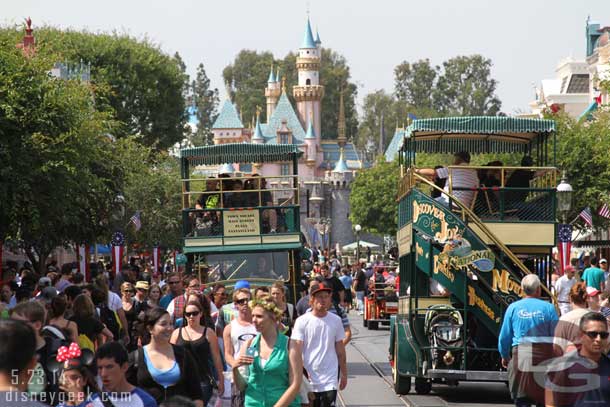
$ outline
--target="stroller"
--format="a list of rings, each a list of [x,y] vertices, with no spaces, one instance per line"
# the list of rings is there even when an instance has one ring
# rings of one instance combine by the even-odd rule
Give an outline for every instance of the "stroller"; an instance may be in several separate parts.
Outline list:
[[[431,348],[431,365],[432,369],[443,368],[452,368],[459,367],[462,359],[462,350],[458,349],[449,349],[463,346],[463,339],[462,335],[463,321],[461,314],[453,306],[442,304],[438,304],[429,307],[425,314],[424,329],[429,341]]]

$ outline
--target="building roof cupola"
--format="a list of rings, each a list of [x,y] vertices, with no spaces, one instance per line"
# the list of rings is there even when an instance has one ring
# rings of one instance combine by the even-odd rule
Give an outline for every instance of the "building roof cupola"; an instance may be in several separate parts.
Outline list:
[[[270,70],[270,73],[268,79],[268,83],[273,83],[277,82],[277,79],[274,72],[273,65],[272,63]]]

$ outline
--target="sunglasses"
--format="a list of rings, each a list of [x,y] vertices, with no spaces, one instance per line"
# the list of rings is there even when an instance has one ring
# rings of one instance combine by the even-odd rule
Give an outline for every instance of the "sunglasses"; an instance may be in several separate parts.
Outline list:
[[[225,297],[227,296],[227,293],[223,292],[221,293],[217,293],[214,295],[219,295]]]
[[[189,318],[191,317],[195,317],[199,316],[200,312],[199,311],[195,311],[193,312],[184,312],[185,317]]]
[[[610,333],[606,331],[588,331],[584,333],[591,339],[596,339],[598,335],[599,335],[601,339],[606,339],[609,337]]]
[[[133,293],[136,291],[134,290],[125,290],[122,292],[127,293]]]
[[[248,303],[249,299],[248,298],[245,298],[237,300],[234,302],[239,305],[243,305]]]
[[[180,282],[178,281],[168,281],[168,284],[172,285],[177,284]]]

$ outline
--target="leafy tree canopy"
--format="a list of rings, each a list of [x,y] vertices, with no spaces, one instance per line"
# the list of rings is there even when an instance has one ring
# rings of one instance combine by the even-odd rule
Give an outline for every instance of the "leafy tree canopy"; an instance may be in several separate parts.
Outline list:
[[[497,81],[491,77],[492,61],[479,55],[458,56],[443,62],[442,67],[430,65],[430,61],[426,59],[411,63],[404,61],[395,68],[395,95],[399,100],[403,100],[413,106],[431,109],[442,115],[498,115],[502,104],[496,94]]]
[[[166,54],[156,45],[147,39],[137,39],[124,34],[114,33],[110,34],[68,30],[61,30],[50,27],[42,27],[35,30],[37,45],[37,55],[46,57],[50,69],[55,62],[67,62],[73,65],[82,62],[91,65],[91,82],[94,86],[94,94],[98,108],[110,107],[121,125],[113,128],[113,136],[120,137],[136,134],[141,136],[141,141],[145,144],[160,149],[167,149],[184,138],[187,116],[184,95],[188,85],[188,77],[184,71],[184,65],[178,54],[173,57]],[[23,33],[22,27],[0,28],[0,36],[10,48],[22,40]]]
[[[385,162],[382,155],[376,165],[372,168],[360,171],[351,185],[350,202],[350,221],[354,224],[359,224],[367,231],[382,235],[395,235],[397,228],[397,205],[396,200],[399,177],[399,166],[394,162]]]

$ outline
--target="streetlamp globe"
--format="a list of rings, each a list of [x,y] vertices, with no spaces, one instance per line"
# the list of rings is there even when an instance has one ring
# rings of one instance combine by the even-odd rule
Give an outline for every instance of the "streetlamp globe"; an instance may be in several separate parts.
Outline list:
[[[557,202],[558,210],[565,215],[570,211],[572,204],[573,187],[567,182],[567,178],[564,171],[560,184],[557,187]]]
[[[361,225],[357,224],[354,227],[354,228],[356,232],[360,232],[362,228],[361,229]]]

